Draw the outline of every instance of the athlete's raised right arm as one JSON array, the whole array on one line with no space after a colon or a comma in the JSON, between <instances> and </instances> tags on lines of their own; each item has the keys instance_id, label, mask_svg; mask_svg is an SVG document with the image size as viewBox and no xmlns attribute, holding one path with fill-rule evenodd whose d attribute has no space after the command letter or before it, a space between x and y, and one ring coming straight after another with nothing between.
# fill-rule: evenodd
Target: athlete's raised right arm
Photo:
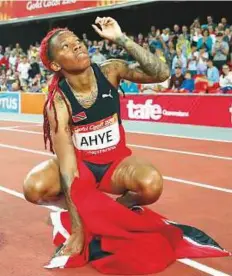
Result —
<instances>
[{"instance_id":1,"label":"athlete's raised right arm","mask_svg":"<svg viewBox=\"0 0 232 276\"><path fill-rule=\"evenodd\" d=\"M53 147L58 159L59 163L60 171L61 187L64 193L69 213L70 213L72 225L72 233L73 235L77 234L77 239L81 239L76 242L76 248L70 248L69 253L71 254L76 253L80 253L82 249L83 243L82 227L80 218L70 196L70 189L75 177L79 176L77 168L77 162L74 147L72 140L71 133L69 125L69 114L66 106L61 96L57 93L55 97L54 102L58 124L58 129L56 132L56 122L55 113L53 108L47 108L48 117L50 125L53 144Z\"/></svg>"}]
</instances>

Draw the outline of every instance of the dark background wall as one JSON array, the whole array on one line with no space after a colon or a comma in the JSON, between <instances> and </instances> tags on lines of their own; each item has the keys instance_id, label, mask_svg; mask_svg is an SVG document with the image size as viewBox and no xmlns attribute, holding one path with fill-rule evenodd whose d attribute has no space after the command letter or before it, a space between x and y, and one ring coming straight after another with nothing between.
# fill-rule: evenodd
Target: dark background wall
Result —
<instances>
[{"instance_id":1,"label":"dark background wall","mask_svg":"<svg viewBox=\"0 0 232 276\"><path fill-rule=\"evenodd\" d=\"M59 26L64 27L68 27L80 35L84 32L87 33L89 38L93 39L97 39L98 37L92 29L91 25L97 16L110 16L116 18L124 31L130 34L137 34L140 32L147 34L151 25L155 25L158 28L171 27L176 23L180 25L190 25L196 17L200 18L202 24L206 22L207 15L212 15L217 23L224 16L229 20L231 16L232 6L232 1L203 1L199 2L195 1L178 2L158 1L154 1L153 3L135 6L129 8L117 9L109 11L100 12L75 16L76 17L68 17L64 19L53 19L10 25L0 26L0 44L5 45L14 44L18 42L25 48L37 41L39 42L47 32L51 26L54 27Z\"/></svg>"}]
</instances>

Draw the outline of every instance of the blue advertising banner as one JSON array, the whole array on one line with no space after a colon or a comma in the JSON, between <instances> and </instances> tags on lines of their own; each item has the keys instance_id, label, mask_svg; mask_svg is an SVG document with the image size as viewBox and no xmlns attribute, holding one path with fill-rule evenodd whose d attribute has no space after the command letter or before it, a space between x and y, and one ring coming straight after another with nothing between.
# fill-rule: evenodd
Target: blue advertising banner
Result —
<instances>
[{"instance_id":1,"label":"blue advertising banner","mask_svg":"<svg viewBox=\"0 0 232 276\"><path fill-rule=\"evenodd\" d=\"M20 101L20 93L10 92L1 92L0 95L0 112L11 113L20 113L21 102Z\"/></svg>"}]
</instances>

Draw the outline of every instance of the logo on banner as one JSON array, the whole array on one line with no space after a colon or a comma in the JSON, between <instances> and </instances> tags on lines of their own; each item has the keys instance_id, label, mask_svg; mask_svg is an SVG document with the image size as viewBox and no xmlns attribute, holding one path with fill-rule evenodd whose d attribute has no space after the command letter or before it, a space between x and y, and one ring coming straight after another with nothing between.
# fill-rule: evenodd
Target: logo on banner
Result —
<instances>
[{"instance_id":1,"label":"logo on banner","mask_svg":"<svg viewBox=\"0 0 232 276\"><path fill-rule=\"evenodd\" d=\"M144 104L135 104L133 100L129 100L127 105L128 113L128 117L131 119L143 119L141 120L151 119L156 121L160 120L163 116L176 117L189 117L189 112L179 111L173 111L165 109L163 109L161 105L157 104L153 104L153 100L152 99L148 99Z\"/></svg>"},{"instance_id":2,"label":"logo on banner","mask_svg":"<svg viewBox=\"0 0 232 276\"><path fill-rule=\"evenodd\" d=\"M27 4L26 6L27 10L31 11L34 10L44 8L57 7L55 6L67 5L74 4L78 1L76 0L41 0L28 0Z\"/></svg>"},{"instance_id":3,"label":"logo on banner","mask_svg":"<svg viewBox=\"0 0 232 276\"><path fill-rule=\"evenodd\" d=\"M17 113L19 113L20 109L20 97L18 93L0 93L0 112Z\"/></svg>"}]
</instances>

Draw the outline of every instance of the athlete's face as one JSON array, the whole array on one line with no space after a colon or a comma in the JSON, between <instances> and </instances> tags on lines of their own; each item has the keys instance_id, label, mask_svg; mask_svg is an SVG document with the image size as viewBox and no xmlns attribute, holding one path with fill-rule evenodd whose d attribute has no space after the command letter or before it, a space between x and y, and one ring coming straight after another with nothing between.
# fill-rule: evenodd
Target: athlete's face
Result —
<instances>
[{"instance_id":1,"label":"athlete's face","mask_svg":"<svg viewBox=\"0 0 232 276\"><path fill-rule=\"evenodd\" d=\"M56 72L61 71L72 73L83 71L90 66L90 59L88 55L88 52L84 44L76 35L69 31L65 31L60 33L51 40L51 49L53 56L53 60L51 64L52 70Z\"/></svg>"}]
</instances>

